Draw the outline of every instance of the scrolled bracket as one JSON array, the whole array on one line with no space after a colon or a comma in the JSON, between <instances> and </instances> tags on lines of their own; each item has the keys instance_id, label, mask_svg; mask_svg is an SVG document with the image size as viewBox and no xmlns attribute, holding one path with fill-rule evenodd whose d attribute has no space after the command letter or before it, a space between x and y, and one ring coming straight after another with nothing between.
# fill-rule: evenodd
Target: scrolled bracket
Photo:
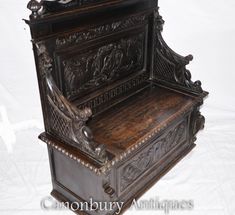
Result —
<instances>
[{"instance_id":1,"label":"scrolled bracket","mask_svg":"<svg viewBox=\"0 0 235 215\"><path fill-rule=\"evenodd\" d=\"M56 116L54 121L58 122L60 120L59 126L64 125L62 129L58 130L57 129L58 126L54 126L54 130L53 132L63 140L74 146L94 158L101 163L105 163L108 159L108 157L104 145L97 144L93 139L92 131L88 128L86 124L88 120L92 115L92 110L89 108L79 109L67 100L57 86L52 76L53 65L53 61L48 52L44 43L36 43L38 57L39 69L45 86L47 98L49 105L49 109L52 109L52 113L50 117ZM63 131L67 129L67 132Z\"/></svg>"},{"instance_id":2,"label":"scrolled bracket","mask_svg":"<svg viewBox=\"0 0 235 215\"><path fill-rule=\"evenodd\" d=\"M195 81L194 83L191 79L191 75L190 71L186 69L186 65L187 65L193 60L193 56L191 55L185 56L185 57L180 55L175 52L167 45L162 36L163 26L165 22L164 21L159 13L159 8L158 8L154 11L155 29L155 59L160 62L155 63L159 65L156 69L157 70L158 70L160 66L164 71L160 71L163 75L168 73L168 77L163 77L168 81L173 81L177 84L197 93L203 93L203 92L200 81Z\"/></svg>"}]
</instances>

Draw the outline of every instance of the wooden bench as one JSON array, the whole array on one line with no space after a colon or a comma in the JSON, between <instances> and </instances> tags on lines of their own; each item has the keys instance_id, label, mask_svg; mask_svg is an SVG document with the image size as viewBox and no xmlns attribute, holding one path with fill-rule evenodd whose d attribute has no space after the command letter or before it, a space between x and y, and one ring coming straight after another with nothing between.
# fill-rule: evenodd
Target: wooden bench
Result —
<instances>
[{"instance_id":1,"label":"wooden bench","mask_svg":"<svg viewBox=\"0 0 235 215\"><path fill-rule=\"evenodd\" d=\"M185 67L192 59L191 55L184 57L177 54L169 48L163 39L161 33L164 22L159 13L157 0L95 0L41 1L31 0L27 6L32 12L30 19L25 22L30 26L45 126L45 131L39 138L48 144L49 156L51 168L53 188L52 195L60 201L78 202L88 202L91 197L95 200L106 202L124 202L123 211L130 206L132 200L139 197L195 146L196 134L204 125L205 119L200 113L199 109L208 93L202 90L200 81L192 82L190 73ZM84 211L89 214L114 214L117 208L112 211Z\"/></svg>"}]
</instances>

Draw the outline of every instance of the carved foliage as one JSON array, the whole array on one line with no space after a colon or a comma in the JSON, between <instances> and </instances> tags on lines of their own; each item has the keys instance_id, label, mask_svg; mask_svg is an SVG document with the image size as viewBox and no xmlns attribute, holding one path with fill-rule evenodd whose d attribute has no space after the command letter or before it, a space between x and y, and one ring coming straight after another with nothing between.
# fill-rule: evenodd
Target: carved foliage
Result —
<instances>
[{"instance_id":1,"label":"carved foliage","mask_svg":"<svg viewBox=\"0 0 235 215\"><path fill-rule=\"evenodd\" d=\"M184 57L176 53L170 48L168 46L164 40L162 36L161 31L163 30L163 26L164 22L157 9L156 11L155 9L155 55L154 68L156 77L165 81L173 82L190 89L191 90L198 93L202 93L203 91L201 87L201 82L199 81L193 82L191 79L191 75L190 71L186 69L186 66L193 58L192 54L185 57Z\"/></svg>"},{"instance_id":2,"label":"carved foliage","mask_svg":"<svg viewBox=\"0 0 235 215\"><path fill-rule=\"evenodd\" d=\"M62 62L64 69L65 88L66 94L69 97L75 96L83 91L88 90L94 89L112 81L116 79L121 76L125 76L142 69L144 60L144 42L145 34L141 32L141 34L120 40L116 42L110 43L99 48L91 50L85 53L80 54L69 59L67 59Z\"/></svg>"},{"instance_id":3,"label":"carved foliage","mask_svg":"<svg viewBox=\"0 0 235 215\"><path fill-rule=\"evenodd\" d=\"M142 152L129 164L124 167L121 171L121 182L120 187L121 185L121 191L124 191L125 189L139 178L141 177L143 173L156 163L159 162L162 157L168 153L177 145L185 141L186 135L185 136L186 128L186 122L184 121L172 130L166 135L163 137L158 139L155 144L143 152Z\"/></svg>"},{"instance_id":4,"label":"carved foliage","mask_svg":"<svg viewBox=\"0 0 235 215\"><path fill-rule=\"evenodd\" d=\"M153 164L154 160L154 147L152 147L146 151L143 152L135 159L128 165L122 170L121 177L121 190L123 191L133 182Z\"/></svg>"},{"instance_id":5,"label":"carved foliage","mask_svg":"<svg viewBox=\"0 0 235 215\"><path fill-rule=\"evenodd\" d=\"M182 123L172 130L164 137L158 141L157 142L157 146L155 150L155 156L158 161L160 159L165 155L172 149L177 145L181 143L185 140L185 136L186 128L185 122Z\"/></svg>"},{"instance_id":6,"label":"carved foliage","mask_svg":"<svg viewBox=\"0 0 235 215\"><path fill-rule=\"evenodd\" d=\"M117 31L130 27L132 27L139 24L144 23L145 20L147 20L147 16L145 15L141 15L139 16L135 16L122 20L116 21L112 23L109 23L95 27L91 28L88 30L80 32L71 33L65 36L62 36L56 39L56 44L57 48L67 47L67 46L79 44L79 43L84 41L93 39L103 35L110 34Z\"/></svg>"}]
</instances>

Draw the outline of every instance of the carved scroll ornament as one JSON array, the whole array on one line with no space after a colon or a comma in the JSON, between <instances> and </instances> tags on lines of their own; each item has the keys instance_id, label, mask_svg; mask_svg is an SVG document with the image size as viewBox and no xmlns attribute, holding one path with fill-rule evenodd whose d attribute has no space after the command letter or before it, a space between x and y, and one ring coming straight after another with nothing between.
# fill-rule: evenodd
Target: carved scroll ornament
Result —
<instances>
[{"instance_id":1,"label":"carved scroll ornament","mask_svg":"<svg viewBox=\"0 0 235 215\"><path fill-rule=\"evenodd\" d=\"M156 9L155 12L155 30L156 34L155 41L155 63L156 67L155 70L156 70L160 73L159 76L164 78L167 81L175 82L178 84L190 89L191 90L197 93L201 93L203 92L200 81L195 81L194 83L191 79L191 75L190 71L186 69L186 65L187 65L193 60L193 56L191 55L184 57L174 52L166 43L163 38L161 33L163 29L164 21L160 15L158 9Z\"/></svg>"},{"instance_id":2,"label":"carved scroll ornament","mask_svg":"<svg viewBox=\"0 0 235 215\"><path fill-rule=\"evenodd\" d=\"M43 77L43 81L46 85L45 87L47 91L46 93L49 104L49 109L53 111L49 118L51 118L52 122L59 121L59 125L54 127L54 131L55 135L60 137L63 140L68 140L70 145L72 145L84 152L87 153L93 157L98 161L103 163L107 161L107 155L105 150L104 145L99 145L93 141L93 136L91 130L86 126L86 122L92 114L91 108L84 108L82 111L68 101L62 94L56 85L51 73L53 66L53 61L46 49L45 45L42 43L36 43L37 48L39 60L39 69ZM57 129L60 125L61 129ZM64 132L67 131L67 133Z\"/></svg>"}]
</instances>

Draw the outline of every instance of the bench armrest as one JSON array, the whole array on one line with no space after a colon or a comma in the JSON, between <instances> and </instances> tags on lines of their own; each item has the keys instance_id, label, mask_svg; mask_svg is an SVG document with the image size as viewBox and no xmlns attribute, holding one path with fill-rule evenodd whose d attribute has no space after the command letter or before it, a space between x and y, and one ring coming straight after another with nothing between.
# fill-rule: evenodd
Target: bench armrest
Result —
<instances>
[{"instance_id":1,"label":"bench armrest","mask_svg":"<svg viewBox=\"0 0 235 215\"><path fill-rule=\"evenodd\" d=\"M92 132L86 124L88 120L92 115L92 110L89 108L79 109L65 98L62 93L57 86L54 80L52 75L53 65L53 61L46 49L46 46L42 43L36 43L38 58L39 56L39 68L42 75L43 83L45 86L42 88L46 89L46 94L49 112L48 116L51 121L51 128L49 128L49 132L58 137L64 142L77 148L92 157L99 162L103 163L107 161L107 154L104 145L98 144L93 140Z\"/></svg>"},{"instance_id":2,"label":"bench armrest","mask_svg":"<svg viewBox=\"0 0 235 215\"><path fill-rule=\"evenodd\" d=\"M166 80L164 81L175 82L176 85L181 86L195 93L199 94L203 93L203 92L200 81L196 81L194 83L191 79L191 75L190 70L186 69L186 65L187 65L193 60L193 56L189 55L185 57L178 54L171 49L164 40L161 33L163 29L164 21L160 15L158 9L156 9L155 12L155 53L158 67L157 68L160 73L157 78L162 78ZM157 73L157 71L154 72Z\"/></svg>"}]
</instances>

